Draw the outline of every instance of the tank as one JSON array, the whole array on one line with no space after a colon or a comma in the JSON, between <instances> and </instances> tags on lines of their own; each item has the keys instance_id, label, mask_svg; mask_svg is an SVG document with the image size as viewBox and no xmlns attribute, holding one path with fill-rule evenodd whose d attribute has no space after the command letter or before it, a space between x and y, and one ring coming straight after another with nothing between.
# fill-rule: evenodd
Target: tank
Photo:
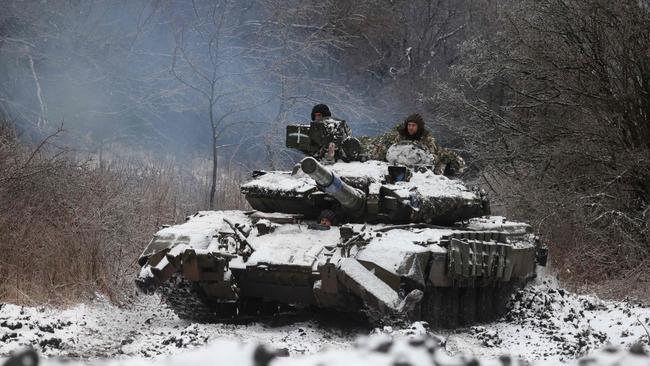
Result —
<instances>
[{"instance_id":1,"label":"tank","mask_svg":"<svg viewBox=\"0 0 650 366\"><path fill-rule=\"evenodd\" d=\"M287 145L308 154L290 171L255 171L241 189L253 211L204 211L188 217L185 223L163 228L156 233L139 258L140 271L136 279L137 289L146 294L158 293L180 317L198 321L219 321L270 316L302 309L320 309L363 314L375 324L423 320L435 327L453 327L491 320L503 314L512 292L535 276L536 265L545 265L547 252L528 224L490 215L489 200L480 190L469 188L459 180L433 174L435 157L416 143L397 143L387 151L387 161L367 159L358 141L350 136L345 121L328 119L307 125L292 125L287 128ZM333 225L321 225L317 218L328 212Z\"/></svg>"}]
</instances>

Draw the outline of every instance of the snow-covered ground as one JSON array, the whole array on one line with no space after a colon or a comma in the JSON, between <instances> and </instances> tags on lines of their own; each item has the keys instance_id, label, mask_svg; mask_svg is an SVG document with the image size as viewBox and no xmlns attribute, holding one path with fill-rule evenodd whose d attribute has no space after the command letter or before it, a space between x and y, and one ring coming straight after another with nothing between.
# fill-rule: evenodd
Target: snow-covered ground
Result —
<instances>
[{"instance_id":1,"label":"snow-covered ground","mask_svg":"<svg viewBox=\"0 0 650 366\"><path fill-rule=\"evenodd\" d=\"M509 313L502 319L496 322L476 326L444 334L447 338L447 349L452 352L470 352L479 356L495 357L502 354L517 355L541 365L572 364L574 360L607 346L617 346L624 349L638 343L648 345L650 340L648 332L650 328L650 308L626 302L603 301L593 296L583 296L574 294L564 290L547 277L528 287L516 294Z\"/></svg>"},{"instance_id":2,"label":"snow-covered ground","mask_svg":"<svg viewBox=\"0 0 650 366\"><path fill-rule=\"evenodd\" d=\"M135 304L126 308L119 308L101 299L90 305L79 305L67 310L60 310L45 308L23 307L7 304L0 307L0 356L30 344L45 356L91 359L107 357L126 357L131 356L154 357L162 356L221 340L260 342L294 355L317 352L326 347L347 348L356 337L368 331L352 327L341 328L325 326L314 321L281 322L277 325L272 322L244 324L199 324L180 319L155 296L140 296Z\"/></svg>"},{"instance_id":3,"label":"snow-covered ground","mask_svg":"<svg viewBox=\"0 0 650 366\"><path fill-rule=\"evenodd\" d=\"M402 329L369 329L361 323L353 323L330 316L311 320L301 317L246 324L198 324L179 319L155 296L140 296L132 306L120 308L100 299L89 305L80 305L66 310L32 307L23 307L7 304L0 306L0 357L6 357L12 352L30 345L49 360L44 364L54 364L56 359L73 359L78 363L139 365L161 362L165 364L186 364L189 357L213 357L218 361L225 349L230 350L226 358L252 356L258 344L263 344L285 356L273 363L335 365L358 359L367 359L368 344L406 337L419 337L427 333L440 335L446 342L446 351L452 355L466 354L495 362L502 355L507 354L541 365L573 365L577 359L612 344L625 349L636 343L649 344L650 308L621 302L602 301L593 296L579 296L563 290L548 276L544 276L515 296L510 313L499 321L453 330L431 330L421 323ZM364 344L361 350L354 345ZM390 362L377 360L375 364ZM375 335L368 340L369 333Z\"/></svg>"}]
</instances>

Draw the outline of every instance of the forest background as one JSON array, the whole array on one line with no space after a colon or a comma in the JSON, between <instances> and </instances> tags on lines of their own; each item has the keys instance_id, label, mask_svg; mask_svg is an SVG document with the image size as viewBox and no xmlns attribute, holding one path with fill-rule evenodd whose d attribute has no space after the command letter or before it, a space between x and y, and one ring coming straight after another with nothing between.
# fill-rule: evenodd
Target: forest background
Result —
<instances>
[{"instance_id":1,"label":"forest background","mask_svg":"<svg viewBox=\"0 0 650 366\"><path fill-rule=\"evenodd\" d=\"M288 123L307 122L312 104L327 103L335 115L348 121L357 136L384 132L412 112L421 112L438 141L464 155L469 167L463 179L489 191L494 213L529 222L551 248L551 264L564 284L578 291L595 291L606 297L634 296L647 301L650 297L650 4L647 0L420 0L316 1L246 0L242 1L86 0L29 1L5 0L0 15L0 251L0 301L31 304L74 302L102 294L118 302L130 299L136 257L159 225L178 222L198 209L245 208L237 186L251 170L288 168L298 156L284 148L284 128Z\"/></svg>"}]
</instances>

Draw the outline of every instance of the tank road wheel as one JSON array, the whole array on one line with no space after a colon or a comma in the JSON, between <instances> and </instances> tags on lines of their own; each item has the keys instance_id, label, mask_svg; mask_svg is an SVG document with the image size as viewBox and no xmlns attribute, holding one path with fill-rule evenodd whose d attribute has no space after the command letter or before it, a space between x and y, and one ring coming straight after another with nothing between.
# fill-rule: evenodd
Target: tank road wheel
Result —
<instances>
[{"instance_id":1,"label":"tank road wheel","mask_svg":"<svg viewBox=\"0 0 650 366\"><path fill-rule=\"evenodd\" d=\"M280 312L280 307L279 303L272 301L264 301L262 304L260 311L260 315L264 317L275 316L277 316Z\"/></svg>"},{"instance_id":2,"label":"tank road wheel","mask_svg":"<svg viewBox=\"0 0 650 366\"><path fill-rule=\"evenodd\" d=\"M266 301L261 298L249 297L240 299L237 304L238 312L238 316L241 318L255 318L259 319L271 317L278 315L279 311L279 306L277 302L270 301Z\"/></svg>"},{"instance_id":3,"label":"tank road wheel","mask_svg":"<svg viewBox=\"0 0 650 366\"><path fill-rule=\"evenodd\" d=\"M238 307L238 313L240 317L256 317L260 315L261 311L262 303L263 303L261 299L250 297L252 298L244 298L239 300Z\"/></svg>"},{"instance_id":4,"label":"tank road wheel","mask_svg":"<svg viewBox=\"0 0 650 366\"><path fill-rule=\"evenodd\" d=\"M203 291L198 284L186 280L176 276L159 287L158 291L167 305L182 319L198 322L210 322L221 321L233 318L237 316L237 304L233 303L219 303L208 301Z\"/></svg>"},{"instance_id":5,"label":"tank road wheel","mask_svg":"<svg viewBox=\"0 0 650 366\"><path fill-rule=\"evenodd\" d=\"M422 303L422 319L428 322L432 327L441 328L450 328L494 320L505 314L510 296L514 290L514 285L510 283L501 283L497 286L481 287L427 287Z\"/></svg>"}]
</instances>

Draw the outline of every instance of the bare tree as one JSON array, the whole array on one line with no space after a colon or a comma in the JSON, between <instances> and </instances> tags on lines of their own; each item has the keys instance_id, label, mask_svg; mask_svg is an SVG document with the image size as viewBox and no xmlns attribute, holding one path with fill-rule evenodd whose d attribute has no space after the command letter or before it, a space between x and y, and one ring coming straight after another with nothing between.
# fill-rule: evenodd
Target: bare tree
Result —
<instances>
[{"instance_id":1,"label":"bare tree","mask_svg":"<svg viewBox=\"0 0 650 366\"><path fill-rule=\"evenodd\" d=\"M211 146L212 155L211 186L209 196L209 208L214 210L218 170L219 149L223 147L220 143L226 132L236 126L242 128L246 125L252 125L257 122L240 119L242 112L251 110L266 102L259 94L260 90L253 85L250 76L261 70L247 67L246 63L250 58L250 50L240 46L239 41L247 25L241 22L243 9L234 2L223 0L221 1L194 1L191 11L184 13L182 18L178 19L175 25L175 44L171 67L171 71L177 81L200 98L211 130Z\"/></svg>"}]
</instances>

